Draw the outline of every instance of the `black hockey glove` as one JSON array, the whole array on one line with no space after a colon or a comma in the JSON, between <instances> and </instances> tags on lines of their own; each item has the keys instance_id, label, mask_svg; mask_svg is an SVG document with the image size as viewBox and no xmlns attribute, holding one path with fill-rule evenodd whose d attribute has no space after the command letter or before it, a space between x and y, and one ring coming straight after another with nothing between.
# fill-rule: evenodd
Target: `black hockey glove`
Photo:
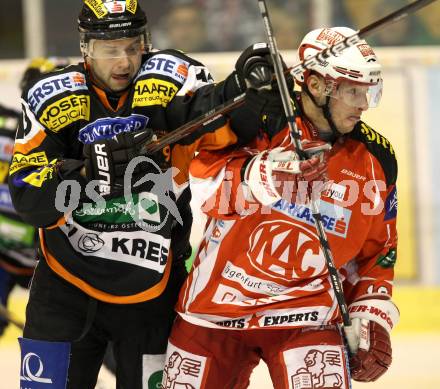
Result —
<instances>
[{"instance_id":1,"label":"black hockey glove","mask_svg":"<svg viewBox=\"0 0 440 389\"><path fill-rule=\"evenodd\" d=\"M144 144L153 138L153 131L149 128L135 132L127 132L121 133L112 138L98 141L92 144L87 144L84 146L83 153L85 159L84 163L86 172L86 176L89 181L94 180L99 180L98 190L101 195L119 195L123 193L124 177L127 166L133 158L141 155L141 149ZM142 174L142 167L138 164L133 172L137 176Z\"/></svg>"},{"instance_id":2,"label":"black hockey glove","mask_svg":"<svg viewBox=\"0 0 440 389\"><path fill-rule=\"evenodd\" d=\"M285 112L282 101L280 92L278 88L278 84L273 83L271 89L264 89L256 90L251 88L247 89L245 99L245 105L251 112L259 117L265 118L261 127L269 136L273 136L285 127L287 123ZM289 73L286 78L288 89L291 94L293 93L293 78Z\"/></svg>"},{"instance_id":3,"label":"black hockey glove","mask_svg":"<svg viewBox=\"0 0 440 389\"><path fill-rule=\"evenodd\" d=\"M225 95L228 100L246 91L246 98L244 107L234 111L230 114L231 120L231 127L238 138L240 144L245 144L252 140L259 133L261 129L270 134L274 134L280 131L286 124L286 120L277 82L274 76L274 70L269 48L266 43L257 43L248 47L239 57L235 65L235 70L225 80ZM293 78L288 72L285 76L289 92L293 90ZM283 66L283 70L286 71L287 67L281 57ZM260 118L264 118L263 123Z\"/></svg>"},{"instance_id":4,"label":"black hockey glove","mask_svg":"<svg viewBox=\"0 0 440 389\"><path fill-rule=\"evenodd\" d=\"M240 56L235 65L237 81L242 91L246 91L246 103L253 112L259 115L282 115L284 112L277 82L274 76L273 62L270 55L270 51L266 43L256 43L245 50ZM289 92L293 89L293 78L288 72L285 77ZM287 68L282 58L281 58L284 72Z\"/></svg>"},{"instance_id":5,"label":"black hockey glove","mask_svg":"<svg viewBox=\"0 0 440 389\"><path fill-rule=\"evenodd\" d=\"M245 49L239 57L235 65L236 81L239 87L242 92L249 88L257 89L270 88L274 74L272 62L270 55L270 51L267 44L263 42L259 42L252 45Z\"/></svg>"},{"instance_id":6,"label":"black hockey glove","mask_svg":"<svg viewBox=\"0 0 440 389\"><path fill-rule=\"evenodd\" d=\"M273 89L277 89L277 84L274 75L275 73L272 59L268 45L264 43L256 43L248 47L239 57L235 65L236 81L242 92L243 92L250 88L258 90ZM291 74L285 75L289 90L293 88L293 79ZM284 72L288 69L282 57L281 60Z\"/></svg>"},{"instance_id":7,"label":"black hockey glove","mask_svg":"<svg viewBox=\"0 0 440 389\"><path fill-rule=\"evenodd\" d=\"M81 182L85 180L85 178L81 176L81 171L84 166L84 160L69 159L65 159L58 162L58 175L61 180L76 179L81 178Z\"/></svg>"}]
</instances>

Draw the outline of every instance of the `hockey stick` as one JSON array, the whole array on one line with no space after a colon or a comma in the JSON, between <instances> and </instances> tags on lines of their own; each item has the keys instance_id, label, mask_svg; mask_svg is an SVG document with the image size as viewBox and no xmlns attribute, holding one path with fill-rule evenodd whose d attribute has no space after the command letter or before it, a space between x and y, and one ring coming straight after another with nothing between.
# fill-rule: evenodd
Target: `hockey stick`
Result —
<instances>
[{"instance_id":1,"label":"hockey stick","mask_svg":"<svg viewBox=\"0 0 440 389\"><path fill-rule=\"evenodd\" d=\"M13 324L22 331L24 328L24 323L17 319L13 317L12 313L1 303L0 304L0 317Z\"/></svg>"},{"instance_id":2,"label":"hockey stick","mask_svg":"<svg viewBox=\"0 0 440 389\"><path fill-rule=\"evenodd\" d=\"M291 75L299 75L318 62L324 62L326 58L339 53L345 49L358 43L361 39L382 28L386 25L402 19L408 16L410 12L414 12L437 0L418 0L365 27L356 33L340 42L320 52L315 56L310 58L298 64L291 69ZM296 149L301 159L305 159L307 157L302 148L300 140L301 136L295 121L295 113L290 102L290 95L284 75L281 59L274 35L265 0L257 0L263 21L276 76L283 105L291 135L293 141ZM344 330L349 348L352 353L356 352L357 348L357 338L348 313L348 310L338 272L335 266L333 257L323 224L317 201L313 198L311 202L312 213L315 220L316 228L321 247L323 251L330 277L330 279L341 314L344 326Z\"/></svg>"},{"instance_id":3,"label":"hockey stick","mask_svg":"<svg viewBox=\"0 0 440 389\"><path fill-rule=\"evenodd\" d=\"M290 99L290 95L283 72L283 67L270 20L265 0L257 0L263 21L276 76L283 106L292 139L300 159L307 159L307 155L303 150L301 143L301 135L295 121L295 114ZM354 332L351 327L352 323L348 313L348 309L343 292L341 281L335 265L333 257L323 224L317 200L312 198L311 201L311 209L320 243L325 259L331 282L341 314L345 333L350 351L354 353L357 348L357 340Z\"/></svg>"},{"instance_id":4,"label":"hockey stick","mask_svg":"<svg viewBox=\"0 0 440 389\"><path fill-rule=\"evenodd\" d=\"M375 32L376 32L388 25L401 20L413 13L437 0L418 0L407 5L372 23L361 29L356 33L333 45L325 49L314 56L307 59L291 68L291 75L300 75L312 66L320 62L324 62L327 58L338 54L347 48L357 44L361 40Z\"/></svg>"},{"instance_id":5,"label":"hockey stick","mask_svg":"<svg viewBox=\"0 0 440 389\"><path fill-rule=\"evenodd\" d=\"M417 0L368 25L360 30L355 34L334 45L320 52L316 55L288 69L292 75L301 74L304 70L308 69L318 61L322 61L331 56L339 53L345 49L356 44L362 39L383 28L388 25L403 19L422 8L437 0ZM154 142L145 144L142 152L146 154L157 152L166 146L176 142L195 131L202 126L207 124L233 109L238 107L244 103L245 92L231 100L226 102L211 110L205 114L183 125Z\"/></svg>"},{"instance_id":6,"label":"hockey stick","mask_svg":"<svg viewBox=\"0 0 440 389\"><path fill-rule=\"evenodd\" d=\"M147 154L156 152L168 145L176 142L203 126L208 124L217 119L223 114L243 104L245 100L245 92L235 98L220 105L199 117L192 120L154 142L146 144L143 148L143 153Z\"/></svg>"}]
</instances>

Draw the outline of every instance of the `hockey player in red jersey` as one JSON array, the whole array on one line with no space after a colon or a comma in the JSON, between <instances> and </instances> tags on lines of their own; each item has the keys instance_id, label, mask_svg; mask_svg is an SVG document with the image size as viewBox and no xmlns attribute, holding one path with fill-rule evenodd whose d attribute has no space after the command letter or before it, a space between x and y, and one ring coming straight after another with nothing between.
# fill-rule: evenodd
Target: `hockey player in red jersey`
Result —
<instances>
[{"instance_id":1,"label":"hockey player in red jersey","mask_svg":"<svg viewBox=\"0 0 440 389\"><path fill-rule=\"evenodd\" d=\"M39 260L32 283L23 337L20 341L22 356L22 387L32 388L53 383L53 388L94 389L107 344L112 341L116 363L116 379L118 388L138 389L155 386L160 383L168 337L175 314L174 308L180 288L186 276L184 260L191 254L189 235L192 219L189 204L188 165L197 149L219 149L235 143L240 136L231 129L246 116L247 107L241 107L227 116L218 117L189 136L153 155L141 156L143 145L197 117L245 91L244 77L247 58L260 58L260 63L268 64L259 53L268 53L267 47L245 50L236 68L224 82L214 84L209 70L201 63L174 49L152 50L145 14L136 0L118 1L85 1L78 19L81 48L84 61L40 78L26 87L22 95L22 114L14 147L14 157L18 162L11 167L9 183L13 204L24 220L40 230Z\"/></svg>"},{"instance_id":2,"label":"hockey player in red jersey","mask_svg":"<svg viewBox=\"0 0 440 389\"><path fill-rule=\"evenodd\" d=\"M316 63L296 80L301 89L299 93L291 90L291 98L297 113L296 122L301 132L303 147L308 156L307 160L299 161L289 130L274 117L276 101L281 108L280 97L276 91L259 91L254 93L253 105L257 114L264 114L264 126L248 147L218 152L201 152L190 166L192 192L201 196L204 211L208 217L205 232L191 272L181 291L177 307L178 315L169 340L162 387L223 388L247 388L252 369L263 359L268 366L274 388L350 388L350 378L360 381L374 381L386 372L391 363L390 331L398 321L399 313L392 301L393 268L396 257L397 165L393 148L388 140L361 120L362 113L378 104L382 89L381 67L372 49L364 40L323 63ZM345 345L340 314L310 207L310 198L317 200L330 247L344 287L344 293L357 338L355 349L349 353ZM355 33L349 27L315 29L305 36L299 48L299 56L303 60Z\"/></svg>"}]
</instances>

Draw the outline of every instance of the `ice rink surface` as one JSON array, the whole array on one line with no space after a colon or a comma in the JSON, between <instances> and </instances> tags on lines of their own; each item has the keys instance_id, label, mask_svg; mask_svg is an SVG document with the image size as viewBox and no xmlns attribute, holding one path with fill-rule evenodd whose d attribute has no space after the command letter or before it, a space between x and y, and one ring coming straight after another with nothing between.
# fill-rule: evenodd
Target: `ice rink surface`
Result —
<instances>
[{"instance_id":1,"label":"ice rink surface","mask_svg":"<svg viewBox=\"0 0 440 389\"><path fill-rule=\"evenodd\" d=\"M439 360L440 340L440 289L424 289L412 287L396 287L395 300L401 311L401 321L392 335L392 340L394 361L389 371L378 382L366 384L358 383L353 383L353 389L440 389L440 364ZM0 389L19 389L19 348L16 339L20 332L9 325L6 335L0 339ZM271 389L272 386L266 366L262 362L254 371L249 389ZM26 300L26 294L22 292L13 295L12 306L17 317L22 319ZM106 370L102 369L97 389L115 389L114 379Z\"/></svg>"},{"instance_id":2,"label":"ice rink surface","mask_svg":"<svg viewBox=\"0 0 440 389\"><path fill-rule=\"evenodd\" d=\"M353 383L353 389L440 389L440 367L438 353L440 349L440 335L419 334L417 335L397 335L393 337L394 361L389 371L378 382L366 384L360 383ZM19 350L18 345L9 342L5 344L0 341L0 389L19 389ZM249 389L270 389L272 386L267 369L262 362L254 371ZM100 379L96 389L115 389L114 378L106 371L101 371Z\"/></svg>"}]
</instances>

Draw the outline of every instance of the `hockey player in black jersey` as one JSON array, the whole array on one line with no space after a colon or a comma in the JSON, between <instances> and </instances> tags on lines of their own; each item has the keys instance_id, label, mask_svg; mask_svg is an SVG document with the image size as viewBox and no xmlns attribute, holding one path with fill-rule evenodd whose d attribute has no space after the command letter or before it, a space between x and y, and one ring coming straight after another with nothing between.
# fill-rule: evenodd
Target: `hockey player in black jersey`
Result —
<instances>
[{"instance_id":1,"label":"hockey player in black jersey","mask_svg":"<svg viewBox=\"0 0 440 389\"><path fill-rule=\"evenodd\" d=\"M113 342L118 388L138 389L157 386L163 368L167 339L174 316L174 306L179 289L186 275L183 261L190 255L189 236L192 218L189 206L188 165L195 152L202 149L219 149L235 144L242 134L234 133L234 121L245 121L252 127L246 106L216 120L195 133L153 155L140 157L142 145L198 116L245 91L245 74L255 66L267 66L267 49L261 45L245 49L231 75L223 82L215 85L207 67L177 50L152 51L145 14L136 1L92 1L86 0L78 19L83 62L44 76L24 90L22 97L22 114L14 149L14 158L20 162L11 167L9 182L13 203L24 220L40 229L39 261L32 284L23 337L20 341L22 356L21 380L30 388L43 382L52 383L54 388L94 389L107 343ZM141 157L140 164L132 162Z\"/></svg>"}]
</instances>

